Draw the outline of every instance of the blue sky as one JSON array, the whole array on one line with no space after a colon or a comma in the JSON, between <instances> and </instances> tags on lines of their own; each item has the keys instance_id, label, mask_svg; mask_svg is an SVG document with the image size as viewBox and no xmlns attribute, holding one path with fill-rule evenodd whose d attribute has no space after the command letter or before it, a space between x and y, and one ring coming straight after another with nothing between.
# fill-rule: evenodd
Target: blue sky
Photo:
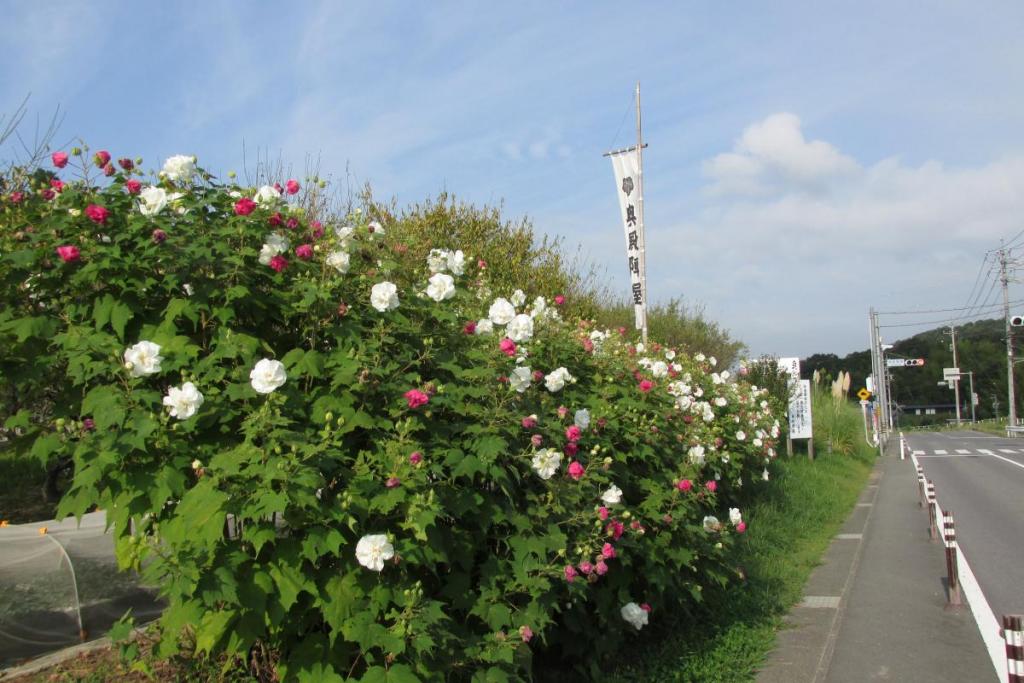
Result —
<instances>
[{"instance_id":1,"label":"blue sky","mask_svg":"<svg viewBox=\"0 0 1024 683\"><path fill-rule=\"evenodd\" d=\"M420 201L444 189L477 203L503 201L509 217L529 216L540 233L561 236L601 269L611 286L627 291L624 247L607 148L629 144L634 134L630 106L634 82L642 81L646 137L645 178L649 289L655 301L681 295L748 343L754 353L844 352L867 347L866 318L869 305L884 310L965 306L985 251L1024 228L1024 5L1018 2L532 3L245 3L209 2L141 3L9 3L0 33L0 106L9 113L29 91L31 114L46 118L58 104L66 114L58 142L79 137L116 155L144 156L150 168L174 153L194 154L213 172L242 169L242 146L278 154L301 170L308 155L321 156L321 172L343 182L346 170L402 203Z\"/></svg>"}]
</instances>

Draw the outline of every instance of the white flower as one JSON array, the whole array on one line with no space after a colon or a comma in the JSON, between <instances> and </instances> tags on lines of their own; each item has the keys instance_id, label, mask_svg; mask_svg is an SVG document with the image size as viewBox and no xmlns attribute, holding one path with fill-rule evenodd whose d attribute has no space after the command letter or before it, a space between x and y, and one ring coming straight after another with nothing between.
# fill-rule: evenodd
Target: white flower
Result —
<instances>
[{"instance_id":1,"label":"white flower","mask_svg":"<svg viewBox=\"0 0 1024 683\"><path fill-rule=\"evenodd\" d=\"M607 505L614 505L620 503L622 498L622 491L616 485L612 485L601 495L601 500Z\"/></svg>"},{"instance_id":2,"label":"white flower","mask_svg":"<svg viewBox=\"0 0 1024 683\"><path fill-rule=\"evenodd\" d=\"M708 359L708 360L711 366L713 367L717 365L717 359L713 356Z\"/></svg>"},{"instance_id":3,"label":"white flower","mask_svg":"<svg viewBox=\"0 0 1024 683\"><path fill-rule=\"evenodd\" d=\"M285 383L287 377L284 365L279 361L264 358L257 362L253 369L250 373L251 385L258 393L265 394L269 394Z\"/></svg>"},{"instance_id":4,"label":"white flower","mask_svg":"<svg viewBox=\"0 0 1024 683\"><path fill-rule=\"evenodd\" d=\"M762 479L765 481L769 481L769 471L765 467L762 474Z\"/></svg>"},{"instance_id":5,"label":"white flower","mask_svg":"<svg viewBox=\"0 0 1024 683\"><path fill-rule=\"evenodd\" d=\"M79 217L82 213L80 209L74 208L70 208L67 213L73 217Z\"/></svg>"},{"instance_id":6,"label":"white flower","mask_svg":"<svg viewBox=\"0 0 1024 683\"><path fill-rule=\"evenodd\" d=\"M202 468L203 466L202 462L198 459L194 459L191 464L192 469L197 470Z\"/></svg>"},{"instance_id":7,"label":"white flower","mask_svg":"<svg viewBox=\"0 0 1024 683\"><path fill-rule=\"evenodd\" d=\"M426 294L432 299L437 302L452 298L455 294L456 290L452 276L447 274L438 272L431 276L428 280L429 284L426 290Z\"/></svg>"},{"instance_id":8,"label":"white flower","mask_svg":"<svg viewBox=\"0 0 1024 683\"><path fill-rule=\"evenodd\" d=\"M648 613L634 602L629 602L621 608L620 612L623 619L629 623L639 631L642 627L648 624Z\"/></svg>"},{"instance_id":9,"label":"white flower","mask_svg":"<svg viewBox=\"0 0 1024 683\"><path fill-rule=\"evenodd\" d=\"M150 186L143 189L139 192L139 200L138 208L140 213L145 216L149 216L156 215L165 208L169 200L168 193L162 188L154 186Z\"/></svg>"},{"instance_id":10,"label":"white flower","mask_svg":"<svg viewBox=\"0 0 1024 683\"><path fill-rule=\"evenodd\" d=\"M186 382L180 387L170 387L167 394L163 399L163 405L168 407L170 416L180 420L184 420L194 416L204 401L204 397L192 382Z\"/></svg>"},{"instance_id":11,"label":"white flower","mask_svg":"<svg viewBox=\"0 0 1024 683\"><path fill-rule=\"evenodd\" d=\"M383 236L386 233L383 227L378 221L372 221L367 224L370 234L371 232L371 237L377 235Z\"/></svg>"},{"instance_id":12,"label":"white flower","mask_svg":"<svg viewBox=\"0 0 1024 683\"><path fill-rule=\"evenodd\" d=\"M706 356L702 353L698 353L695 357L694 355L694 360L698 362L702 362L706 360Z\"/></svg>"},{"instance_id":13,"label":"white flower","mask_svg":"<svg viewBox=\"0 0 1024 683\"><path fill-rule=\"evenodd\" d=\"M547 307L546 301L543 296L539 296L533 301L533 306L530 312L530 317L536 317L543 314Z\"/></svg>"},{"instance_id":14,"label":"white flower","mask_svg":"<svg viewBox=\"0 0 1024 683\"><path fill-rule=\"evenodd\" d=\"M448 253L446 250L436 249L431 249L427 257L427 264L431 273L439 273L445 271L448 265Z\"/></svg>"},{"instance_id":15,"label":"white flower","mask_svg":"<svg viewBox=\"0 0 1024 683\"><path fill-rule=\"evenodd\" d=\"M721 526L720 521L716 517L712 516L705 516L703 520L703 527L705 531L710 532L716 531L720 530Z\"/></svg>"},{"instance_id":16,"label":"white flower","mask_svg":"<svg viewBox=\"0 0 1024 683\"><path fill-rule=\"evenodd\" d=\"M675 359L676 353L674 350L670 349L665 352L665 358L669 361L671 361Z\"/></svg>"},{"instance_id":17,"label":"white flower","mask_svg":"<svg viewBox=\"0 0 1024 683\"><path fill-rule=\"evenodd\" d=\"M394 547L388 540L386 535L382 534L365 535L358 541L355 552L358 563L367 568L379 572L383 569L385 561L390 560L394 555Z\"/></svg>"},{"instance_id":18,"label":"white flower","mask_svg":"<svg viewBox=\"0 0 1024 683\"><path fill-rule=\"evenodd\" d=\"M287 238L277 233L269 233L265 238L265 242L262 247L259 256L259 262L263 265L269 265L272 259L276 256L288 251L290 244Z\"/></svg>"},{"instance_id":19,"label":"white flower","mask_svg":"<svg viewBox=\"0 0 1024 683\"><path fill-rule=\"evenodd\" d=\"M583 430L587 429L590 425L591 419L590 412L586 409L580 409L575 412L574 417L574 424Z\"/></svg>"},{"instance_id":20,"label":"white flower","mask_svg":"<svg viewBox=\"0 0 1024 683\"><path fill-rule=\"evenodd\" d=\"M562 453L552 448L537 450L532 459L532 467L542 479L546 480L551 478L559 469L562 459Z\"/></svg>"},{"instance_id":21,"label":"white flower","mask_svg":"<svg viewBox=\"0 0 1024 683\"><path fill-rule=\"evenodd\" d=\"M281 197L281 193L275 187L268 185L264 185L258 189L253 199L258 204L264 204L271 203Z\"/></svg>"},{"instance_id":22,"label":"white flower","mask_svg":"<svg viewBox=\"0 0 1024 683\"><path fill-rule=\"evenodd\" d=\"M326 264L334 268L340 273L344 274L348 272L350 265L350 256L348 252L341 250L336 250L329 253L325 260Z\"/></svg>"},{"instance_id":23,"label":"white flower","mask_svg":"<svg viewBox=\"0 0 1024 683\"><path fill-rule=\"evenodd\" d=\"M519 393L523 393L530 387L532 376L531 368L527 366L518 366L510 373L509 382L511 387Z\"/></svg>"},{"instance_id":24,"label":"white flower","mask_svg":"<svg viewBox=\"0 0 1024 683\"><path fill-rule=\"evenodd\" d=\"M193 286L189 283L185 283L182 287L183 290L187 296L191 296L194 294L194 290Z\"/></svg>"},{"instance_id":25,"label":"white flower","mask_svg":"<svg viewBox=\"0 0 1024 683\"><path fill-rule=\"evenodd\" d=\"M397 293L397 287L392 283L386 281L374 285L371 290L371 305L378 311L383 312L397 308L399 305L399 299Z\"/></svg>"},{"instance_id":26,"label":"white flower","mask_svg":"<svg viewBox=\"0 0 1024 683\"><path fill-rule=\"evenodd\" d=\"M739 508L729 508L729 519L731 524L735 526L742 522L742 517Z\"/></svg>"},{"instance_id":27,"label":"white flower","mask_svg":"<svg viewBox=\"0 0 1024 683\"><path fill-rule=\"evenodd\" d=\"M651 366L651 371L652 375L656 378L664 377L668 375L668 367L666 363L662 361L655 361Z\"/></svg>"},{"instance_id":28,"label":"white flower","mask_svg":"<svg viewBox=\"0 0 1024 683\"><path fill-rule=\"evenodd\" d=\"M727 405L727 399L723 397L716 397L714 400L715 405L719 407L723 407Z\"/></svg>"},{"instance_id":29,"label":"white flower","mask_svg":"<svg viewBox=\"0 0 1024 683\"><path fill-rule=\"evenodd\" d=\"M126 350L124 354L125 367L130 371L133 377L140 377L158 373L162 369L160 364L163 359L159 354L161 349L159 345L149 341L140 341Z\"/></svg>"},{"instance_id":30,"label":"white flower","mask_svg":"<svg viewBox=\"0 0 1024 683\"><path fill-rule=\"evenodd\" d=\"M485 335L490 334L493 330L493 324L489 318L484 318L477 322L475 330L475 334L480 335Z\"/></svg>"},{"instance_id":31,"label":"white flower","mask_svg":"<svg viewBox=\"0 0 1024 683\"><path fill-rule=\"evenodd\" d=\"M639 353L643 353L645 350L645 345L642 343L638 343L635 348L636 352Z\"/></svg>"},{"instance_id":32,"label":"white flower","mask_svg":"<svg viewBox=\"0 0 1024 683\"><path fill-rule=\"evenodd\" d=\"M746 433L741 430L737 431L735 436L737 440L742 441L746 439Z\"/></svg>"},{"instance_id":33,"label":"white flower","mask_svg":"<svg viewBox=\"0 0 1024 683\"><path fill-rule=\"evenodd\" d=\"M573 378L565 367L560 367L545 376L545 384L547 389L552 393L560 391L564 386L566 382L571 382Z\"/></svg>"},{"instance_id":34,"label":"white flower","mask_svg":"<svg viewBox=\"0 0 1024 683\"><path fill-rule=\"evenodd\" d=\"M462 250L457 250L453 252L448 252L447 261L448 269L455 275L463 275L465 271L465 256Z\"/></svg>"},{"instance_id":35,"label":"white flower","mask_svg":"<svg viewBox=\"0 0 1024 683\"><path fill-rule=\"evenodd\" d=\"M514 306L507 300L503 298L499 298L494 301L490 307L488 314L489 319L496 325L504 325L510 322L514 318L516 314Z\"/></svg>"},{"instance_id":36,"label":"white flower","mask_svg":"<svg viewBox=\"0 0 1024 683\"><path fill-rule=\"evenodd\" d=\"M691 447L688 451L688 455L690 462L698 466L704 466L706 457L704 447L700 445L696 445Z\"/></svg>"},{"instance_id":37,"label":"white flower","mask_svg":"<svg viewBox=\"0 0 1024 683\"><path fill-rule=\"evenodd\" d=\"M529 315L523 314L517 314L508 324L506 330L506 335L515 342L522 342L529 341L532 337L534 329L533 320Z\"/></svg>"},{"instance_id":38,"label":"white flower","mask_svg":"<svg viewBox=\"0 0 1024 683\"><path fill-rule=\"evenodd\" d=\"M512 305L516 307L520 307L524 304L526 300L526 296L524 292L520 289L516 289L513 293L510 299Z\"/></svg>"},{"instance_id":39,"label":"white flower","mask_svg":"<svg viewBox=\"0 0 1024 683\"><path fill-rule=\"evenodd\" d=\"M335 234L339 241L339 246L343 249L347 249L356 230L351 226L343 226L335 229Z\"/></svg>"},{"instance_id":40,"label":"white flower","mask_svg":"<svg viewBox=\"0 0 1024 683\"><path fill-rule=\"evenodd\" d=\"M731 373L727 370L723 370L720 374L721 378L724 380L728 380L731 375Z\"/></svg>"},{"instance_id":41,"label":"white flower","mask_svg":"<svg viewBox=\"0 0 1024 683\"><path fill-rule=\"evenodd\" d=\"M175 155L166 160L162 170L164 176L173 181L189 181L195 173L195 159L191 156L179 155Z\"/></svg>"},{"instance_id":42,"label":"white flower","mask_svg":"<svg viewBox=\"0 0 1024 683\"><path fill-rule=\"evenodd\" d=\"M752 442L752 443L755 447L759 448L763 446L763 440L760 438L755 438Z\"/></svg>"}]
</instances>

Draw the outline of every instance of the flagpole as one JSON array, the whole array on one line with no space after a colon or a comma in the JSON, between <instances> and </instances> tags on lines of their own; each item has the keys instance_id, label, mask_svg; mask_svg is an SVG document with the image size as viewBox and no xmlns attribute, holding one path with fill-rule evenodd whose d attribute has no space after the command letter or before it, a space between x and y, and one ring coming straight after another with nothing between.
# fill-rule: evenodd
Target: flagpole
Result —
<instances>
[{"instance_id":1,"label":"flagpole","mask_svg":"<svg viewBox=\"0 0 1024 683\"><path fill-rule=\"evenodd\" d=\"M648 337L647 304L646 260L645 245L644 212L643 187L642 152L643 147L640 96L640 81L636 85L636 118L637 140L636 144L638 168L638 204L639 241L638 239L640 276L643 297L642 306L643 315L642 330L642 341L646 345Z\"/></svg>"}]
</instances>

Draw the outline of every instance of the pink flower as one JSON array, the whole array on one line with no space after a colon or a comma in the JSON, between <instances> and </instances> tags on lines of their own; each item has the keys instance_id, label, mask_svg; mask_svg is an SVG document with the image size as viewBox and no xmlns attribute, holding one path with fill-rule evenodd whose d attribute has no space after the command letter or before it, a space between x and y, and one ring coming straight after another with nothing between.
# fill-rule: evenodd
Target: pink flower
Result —
<instances>
[{"instance_id":1,"label":"pink flower","mask_svg":"<svg viewBox=\"0 0 1024 683\"><path fill-rule=\"evenodd\" d=\"M716 482L712 480L713 481L708 481L705 486L707 490L711 492L715 492L717 489L717 484Z\"/></svg>"},{"instance_id":2,"label":"pink flower","mask_svg":"<svg viewBox=\"0 0 1024 683\"><path fill-rule=\"evenodd\" d=\"M614 540L618 540L622 535L625 528L622 522L613 519L606 527L606 533L612 536Z\"/></svg>"},{"instance_id":3,"label":"pink flower","mask_svg":"<svg viewBox=\"0 0 1024 683\"><path fill-rule=\"evenodd\" d=\"M428 395L416 389L412 389L404 393L404 397L407 401L409 409L415 409L428 403L429 399Z\"/></svg>"},{"instance_id":4,"label":"pink flower","mask_svg":"<svg viewBox=\"0 0 1024 683\"><path fill-rule=\"evenodd\" d=\"M109 177L115 175L115 169L112 163L108 163L101 168L105 176Z\"/></svg>"},{"instance_id":5,"label":"pink flower","mask_svg":"<svg viewBox=\"0 0 1024 683\"><path fill-rule=\"evenodd\" d=\"M300 185L295 179L291 179L286 182L286 190L289 195L293 195L299 193Z\"/></svg>"},{"instance_id":6,"label":"pink flower","mask_svg":"<svg viewBox=\"0 0 1024 683\"><path fill-rule=\"evenodd\" d=\"M132 160L128 158L122 158L118 160L118 163L122 169L126 171L130 171L134 168L134 164Z\"/></svg>"},{"instance_id":7,"label":"pink flower","mask_svg":"<svg viewBox=\"0 0 1024 683\"><path fill-rule=\"evenodd\" d=\"M594 349L594 345L592 341L588 338L584 337L581 342L584 349L587 353L593 353Z\"/></svg>"},{"instance_id":8,"label":"pink flower","mask_svg":"<svg viewBox=\"0 0 1024 683\"><path fill-rule=\"evenodd\" d=\"M53 165L58 168L63 168L67 165L68 161L68 154L62 151L58 151L51 154L51 158Z\"/></svg>"},{"instance_id":9,"label":"pink flower","mask_svg":"<svg viewBox=\"0 0 1024 683\"><path fill-rule=\"evenodd\" d=\"M243 197L235 202L234 207L234 211L236 215L242 216L251 214L256 209L256 204L251 198Z\"/></svg>"},{"instance_id":10,"label":"pink flower","mask_svg":"<svg viewBox=\"0 0 1024 683\"><path fill-rule=\"evenodd\" d=\"M129 194L137 194L140 192L142 185L140 181L136 179L130 179L125 182L125 187Z\"/></svg>"},{"instance_id":11,"label":"pink flower","mask_svg":"<svg viewBox=\"0 0 1024 683\"><path fill-rule=\"evenodd\" d=\"M25 195L21 192L15 191L10 194L9 197L11 203L16 204L21 203Z\"/></svg>"},{"instance_id":12,"label":"pink flower","mask_svg":"<svg viewBox=\"0 0 1024 683\"><path fill-rule=\"evenodd\" d=\"M639 521L637 520L633 520L630 524L630 528L633 530L640 530L642 527Z\"/></svg>"},{"instance_id":13,"label":"pink flower","mask_svg":"<svg viewBox=\"0 0 1024 683\"><path fill-rule=\"evenodd\" d=\"M607 507L601 506L598 511L599 518L603 521L608 519L609 511Z\"/></svg>"},{"instance_id":14,"label":"pink flower","mask_svg":"<svg viewBox=\"0 0 1024 683\"><path fill-rule=\"evenodd\" d=\"M535 434L531 436L531 444L535 447L540 447L543 442L543 436L540 434Z\"/></svg>"},{"instance_id":15,"label":"pink flower","mask_svg":"<svg viewBox=\"0 0 1024 683\"><path fill-rule=\"evenodd\" d=\"M641 609L646 612L651 612L652 610L651 606L647 603L642 603L640 606Z\"/></svg>"},{"instance_id":16,"label":"pink flower","mask_svg":"<svg viewBox=\"0 0 1024 683\"><path fill-rule=\"evenodd\" d=\"M587 575L591 574L593 570L593 565L589 561L585 561L579 564L579 570L582 574Z\"/></svg>"},{"instance_id":17,"label":"pink flower","mask_svg":"<svg viewBox=\"0 0 1024 683\"><path fill-rule=\"evenodd\" d=\"M532 638L534 634L533 633L529 626L524 625L519 628L520 635L524 643L528 643Z\"/></svg>"},{"instance_id":18,"label":"pink flower","mask_svg":"<svg viewBox=\"0 0 1024 683\"><path fill-rule=\"evenodd\" d=\"M568 408L563 405L556 410L560 419L564 419L568 413Z\"/></svg>"},{"instance_id":19,"label":"pink flower","mask_svg":"<svg viewBox=\"0 0 1024 683\"><path fill-rule=\"evenodd\" d=\"M400 485L400 481L398 477L391 476L387 479L385 483L386 488L390 488L389 489L398 487Z\"/></svg>"},{"instance_id":20,"label":"pink flower","mask_svg":"<svg viewBox=\"0 0 1024 683\"><path fill-rule=\"evenodd\" d=\"M40 195L46 200L53 200L56 196L56 192L52 189L45 189Z\"/></svg>"},{"instance_id":21,"label":"pink flower","mask_svg":"<svg viewBox=\"0 0 1024 683\"><path fill-rule=\"evenodd\" d=\"M581 479L584 475L585 471L584 467L577 461L573 460L568 466L567 471L570 477L577 481Z\"/></svg>"},{"instance_id":22,"label":"pink flower","mask_svg":"<svg viewBox=\"0 0 1024 683\"><path fill-rule=\"evenodd\" d=\"M653 382L645 379L639 382L639 389L642 393L646 393L650 391L653 387Z\"/></svg>"},{"instance_id":23,"label":"pink flower","mask_svg":"<svg viewBox=\"0 0 1024 683\"><path fill-rule=\"evenodd\" d=\"M544 379L544 373L539 370L534 370L532 374L533 381L538 382Z\"/></svg>"},{"instance_id":24,"label":"pink flower","mask_svg":"<svg viewBox=\"0 0 1024 683\"><path fill-rule=\"evenodd\" d=\"M102 168L110 162L111 156L108 151L102 150L95 153L93 157L93 161L97 168Z\"/></svg>"},{"instance_id":25,"label":"pink flower","mask_svg":"<svg viewBox=\"0 0 1024 683\"><path fill-rule=\"evenodd\" d=\"M286 227L293 230L299 226L299 220L293 217L289 217L285 223Z\"/></svg>"},{"instance_id":26,"label":"pink flower","mask_svg":"<svg viewBox=\"0 0 1024 683\"><path fill-rule=\"evenodd\" d=\"M56 250L62 260L67 263L72 263L80 260L80 251L78 247L69 245L58 246Z\"/></svg>"},{"instance_id":27,"label":"pink flower","mask_svg":"<svg viewBox=\"0 0 1024 683\"><path fill-rule=\"evenodd\" d=\"M499 345L501 351L510 357L514 356L516 352L516 346L514 342L510 339L506 337L502 339Z\"/></svg>"},{"instance_id":28,"label":"pink flower","mask_svg":"<svg viewBox=\"0 0 1024 683\"><path fill-rule=\"evenodd\" d=\"M95 223L100 225L104 225L109 215L109 210L104 207L99 205L91 204L85 210L86 215Z\"/></svg>"},{"instance_id":29,"label":"pink flower","mask_svg":"<svg viewBox=\"0 0 1024 683\"><path fill-rule=\"evenodd\" d=\"M423 458L422 453L418 451L414 451L414 452L410 454L409 459L410 464L415 466L421 463Z\"/></svg>"},{"instance_id":30,"label":"pink flower","mask_svg":"<svg viewBox=\"0 0 1024 683\"><path fill-rule=\"evenodd\" d=\"M676 486L678 490L683 492L687 492L691 490L693 486L692 481L688 479L684 479L677 482Z\"/></svg>"},{"instance_id":31,"label":"pink flower","mask_svg":"<svg viewBox=\"0 0 1024 683\"><path fill-rule=\"evenodd\" d=\"M87 417L82 420L82 426L83 430L87 431L91 431L95 430L95 423L93 419Z\"/></svg>"},{"instance_id":32,"label":"pink flower","mask_svg":"<svg viewBox=\"0 0 1024 683\"><path fill-rule=\"evenodd\" d=\"M574 443L579 441L582 435L581 429L576 425L571 425L566 429L565 434L567 440Z\"/></svg>"},{"instance_id":33,"label":"pink flower","mask_svg":"<svg viewBox=\"0 0 1024 683\"><path fill-rule=\"evenodd\" d=\"M626 327L622 327L620 326L617 330L618 334L621 336L625 336L627 332L627 331Z\"/></svg>"},{"instance_id":34,"label":"pink flower","mask_svg":"<svg viewBox=\"0 0 1024 683\"><path fill-rule=\"evenodd\" d=\"M477 265L479 269L486 269L487 267L487 263L484 259L479 259Z\"/></svg>"},{"instance_id":35,"label":"pink flower","mask_svg":"<svg viewBox=\"0 0 1024 683\"><path fill-rule=\"evenodd\" d=\"M538 423L536 417L531 415L521 419L521 426L525 429L532 429L536 427Z\"/></svg>"},{"instance_id":36,"label":"pink flower","mask_svg":"<svg viewBox=\"0 0 1024 683\"><path fill-rule=\"evenodd\" d=\"M572 583L575 579L577 575L576 569L571 565L566 565L564 569L564 574L566 582Z\"/></svg>"},{"instance_id":37,"label":"pink flower","mask_svg":"<svg viewBox=\"0 0 1024 683\"><path fill-rule=\"evenodd\" d=\"M295 252L297 257L303 260L310 260L313 256L313 248L311 244L306 243L296 247Z\"/></svg>"},{"instance_id":38,"label":"pink flower","mask_svg":"<svg viewBox=\"0 0 1024 683\"><path fill-rule=\"evenodd\" d=\"M312 236L314 240L321 238L324 234L325 231L322 225L319 221L314 221L310 224L312 229Z\"/></svg>"},{"instance_id":39,"label":"pink flower","mask_svg":"<svg viewBox=\"0 0 1024 683\"><path fill-rule=\"evenodd\" d=\"M283 220L280 212L276 212L269 217L268 218L268 224L274 227L280 226Z\"/></svg>"},{"instance_id":40,"label":"pink flower","mask_svg":"<svg viewBox=\"0 0 1024 683\"><path fill-rule=\"evenodd\" d=\"M612 559L616 557L616 552L614 546L610 543L603 543L601 554L604 559Z\"/></svg>"},{"instance_id":41,"label":"pink flower","mask_svg":"<svg viewBox=\"0 0 1024 683\"><path fill-rule=\"evenodd\" d=\"M736 526L736 531L739 533L744 533L747 527L745 522L741 521Z\"/></svg>"},{"instance_id":42,"label":"pink flower","mask_svg":"<svg viewBox=\"0 0 1024 683\"><path fill-rule=\"evenodd\" d=\"M279 273L283 271L288 265L287 259L283 255L277 254L270 260L269 265L273 270Z\"/></svg>"},{"instance_id":43,"label":"pink flower","mask_svg":"<svg viewBox=\"0 0 1024 683\"><path fill-rule=\"evenodd\" d=\"M563 305L565 302L565 298L563 295L559 294L554 297L554 303L559 306Z\"/></svg>"},{"instance_id":44,"label":"pink flower","mask_svg":"<svg viewBox=\"0 0 1024 683\"><path fill-rule=\"evenodd\" d=\"M50 180L50 184L51 188L55 190L56 192L60 192L64 189L65 185L60 179L55 178Z\"/></svg>"},{"instance_id":45,"label":"pink flower","mask_svg":"<svg viewBox=\"0 0 1024 683\"><path fill-rule=\"evenodd\" d=\"M273 186L274 188L280 195L281 192L282 194L284 189L279 182L275 182Z\"/></svg>"},{"instance_id":46,"label":"pink flower","mask_svg":"<svg viewBox=\"0 0 1024 683\"><path fill-rule=\"evenodd\" d=\"M599 560L595 566L595 570L598 575L602 576L606 574L608 570L608 566L603 560Z\"/></svg>"},{"instance_id":47,"label":"pink flower","mask_svg":"<svg viewBox=\"0 0 1024 683\"><path fill-rule=\"evenodd\" d=\"M154 243L159 244L163 243L167 238L166 232L161 229L154 229L151 236Z\"/></svg>"}]
</instances>

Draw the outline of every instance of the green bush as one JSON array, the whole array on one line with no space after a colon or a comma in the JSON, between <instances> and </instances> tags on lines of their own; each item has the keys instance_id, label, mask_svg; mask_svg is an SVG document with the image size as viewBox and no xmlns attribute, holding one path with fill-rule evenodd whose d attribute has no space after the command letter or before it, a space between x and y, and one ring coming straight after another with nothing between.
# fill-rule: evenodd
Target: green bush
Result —
<instances>
[{"instance_id":1,"label":"green bush","mask_svg":"<svg viewBox=\"0 0 1024 683\"><path fill-rule=\"evenodd\" d=\"M322 226L273 189L217 185L186 156L169 159L159 180L145 187L127 159L119 170L100 154L97 163L111 176L106 186L37 178L3 196L0 238L0 370L22 403L4 423L17 451L41 460L72 457L76 474L59 512L79 515L97 506L108 511L122 566L141 567L168 600L158 652L168 656L184 648L275 671L283 680L504 680L530 677L535 653L591 672L635 640L643 623L701 598L703 588L728 581L727 549L744 527L738 510L728 510L741 486L756 486L779 436L777 401L715 369L715 358L690 357L654 345L643 351L618 334L564 319L553 299L527 298L448 242L411 263L396 230L356 214Z\"/></svg>"}]
</instances>

